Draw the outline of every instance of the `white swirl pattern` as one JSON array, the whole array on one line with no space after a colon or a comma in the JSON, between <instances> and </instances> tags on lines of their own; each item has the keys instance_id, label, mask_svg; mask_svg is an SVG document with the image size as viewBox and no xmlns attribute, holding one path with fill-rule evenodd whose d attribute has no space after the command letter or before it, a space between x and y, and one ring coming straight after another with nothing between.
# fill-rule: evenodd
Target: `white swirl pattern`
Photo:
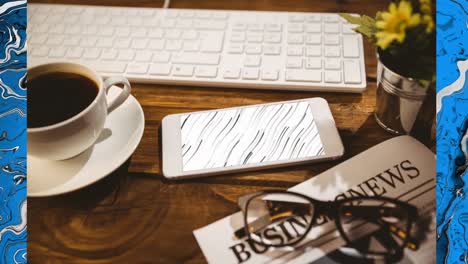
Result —
<instances>
[{"instance_id":1,"label":"white swirl pattern","mask_svg":"<svg viewBox=\"0 0 468 264\"><path fill-rule=\"evenodd\" d=\"M299 102L287 103L237 109L224 110L183 115L181 119L182 154L184 171L224 167L301 158L324 155L323 145L308 102Z\"/></svg>"}]
</instances>

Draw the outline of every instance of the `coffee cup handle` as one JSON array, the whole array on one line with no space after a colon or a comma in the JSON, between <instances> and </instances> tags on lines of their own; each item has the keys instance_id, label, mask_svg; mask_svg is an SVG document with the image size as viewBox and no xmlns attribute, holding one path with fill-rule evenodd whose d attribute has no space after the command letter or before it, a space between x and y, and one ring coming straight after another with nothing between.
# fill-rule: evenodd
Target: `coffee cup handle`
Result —
<instances>
[{"instance_id":1,"label":"coffee cup handle","mask_svg":"<svg viewBox=\"0 0 468 264\"><path fill-rule=\"evenodd\" d=\"M122 88L122 92L112 101L108 104L108 114L110 113L123 103L129 96L131 91L131 86L128 80L124 77L117 76L113 76L104 80L104 82L103 86L105 90L106 94L108 94L109 89L113 86L117 84L121 84L125 87Z\"/></svg>"}]
</instances>

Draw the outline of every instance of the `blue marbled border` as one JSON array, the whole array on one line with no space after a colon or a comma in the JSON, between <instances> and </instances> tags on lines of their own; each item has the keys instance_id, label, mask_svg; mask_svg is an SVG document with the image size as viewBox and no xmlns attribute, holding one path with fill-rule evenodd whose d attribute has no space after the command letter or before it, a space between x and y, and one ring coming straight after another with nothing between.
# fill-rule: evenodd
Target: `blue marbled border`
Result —
<instances>
[{"instance_id":1,"label":"blue marbled border","mask_svg":"<svg viewBox=\"0 0 468 264\"><path fill-rule=\"evenodd\" d=\"M26 1L10 1L0 0L0 246L1 252L0 263L27 263L27 231L26 224L27 220L26 213L27 209L26 202L27 191L26 184L26 111L27 104L26 99L27 92L23 84L26 74L26 24L27 18Z\"/></svg>"},{"instance_id":2,"label":"blue marbled border","mask_svg":"<svg viewBox=\"0 0 468 264\"><path fill-rule=\"evenodd\" d=\"M461 0L437 0L437 7L437 131L437 263L468 263L468 204L467 199L468 191L467 176L468 154L466 150L467 140L465 135L468 124L468 82L466 81L468 64L468 2Z\"/></svg>"}]
</instances>

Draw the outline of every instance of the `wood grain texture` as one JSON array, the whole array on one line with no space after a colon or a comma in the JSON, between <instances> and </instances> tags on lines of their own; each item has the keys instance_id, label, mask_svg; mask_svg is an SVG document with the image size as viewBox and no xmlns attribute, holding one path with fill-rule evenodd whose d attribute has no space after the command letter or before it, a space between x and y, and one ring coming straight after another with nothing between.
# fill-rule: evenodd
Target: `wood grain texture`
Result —
<instances>
[{"instance_id":1,"label":"wood grain texture","mask_svg":"<svg viewBox=\"0 0 468 264\"><path fill-rule=\"evenodd\" d=\"M240 195L254 191L274 188L285 189L310 178L374 145L392 137L377 125L374 119L376 62L374 49L366 43L365 47L368 88L364 94L343 94L232 89L133 84L133 94L145 110L146 126L142 141L133 156L118 170L98 183L70 194L55 197L29 199L28 217L29 227L28 255L30 263L202 263L206 261L191 231L237 211L236 199ZM339 161L215 177L178 181L167 181L161 175L160 152L160 126L162 118L168 114L313 97L321 96L328 100L345 146L346 155ZM387 4L385 0L337 1L287 0L172 0L171 7L180 8L260 10L331 12L351 12L373 14ZM162 5L162 0L74 0L64 1L29 1L35 2L158 7Z\"/></svg>"}]
</instances>

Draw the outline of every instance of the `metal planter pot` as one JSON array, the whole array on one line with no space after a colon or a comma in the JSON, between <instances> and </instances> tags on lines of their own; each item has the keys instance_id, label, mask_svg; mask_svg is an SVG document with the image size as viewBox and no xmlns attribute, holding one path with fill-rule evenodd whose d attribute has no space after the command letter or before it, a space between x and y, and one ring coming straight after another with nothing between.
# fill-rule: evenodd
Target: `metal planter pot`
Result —
<instances>
[{"instance_id":1,"label":"metal planter pot","mask_svg":"<svg viewBox=\"0 0 468 264\"><path fill-rule=\"evenodd\" d=\"M379 58L377 68L377 80L376 107L374 115L378 124L387 131L394 134L409 134L423 141L431 139L431 130L435 115L435 82L423 87L418 81L398 74L390 70Z\"/></svg>"}]
</instances>

